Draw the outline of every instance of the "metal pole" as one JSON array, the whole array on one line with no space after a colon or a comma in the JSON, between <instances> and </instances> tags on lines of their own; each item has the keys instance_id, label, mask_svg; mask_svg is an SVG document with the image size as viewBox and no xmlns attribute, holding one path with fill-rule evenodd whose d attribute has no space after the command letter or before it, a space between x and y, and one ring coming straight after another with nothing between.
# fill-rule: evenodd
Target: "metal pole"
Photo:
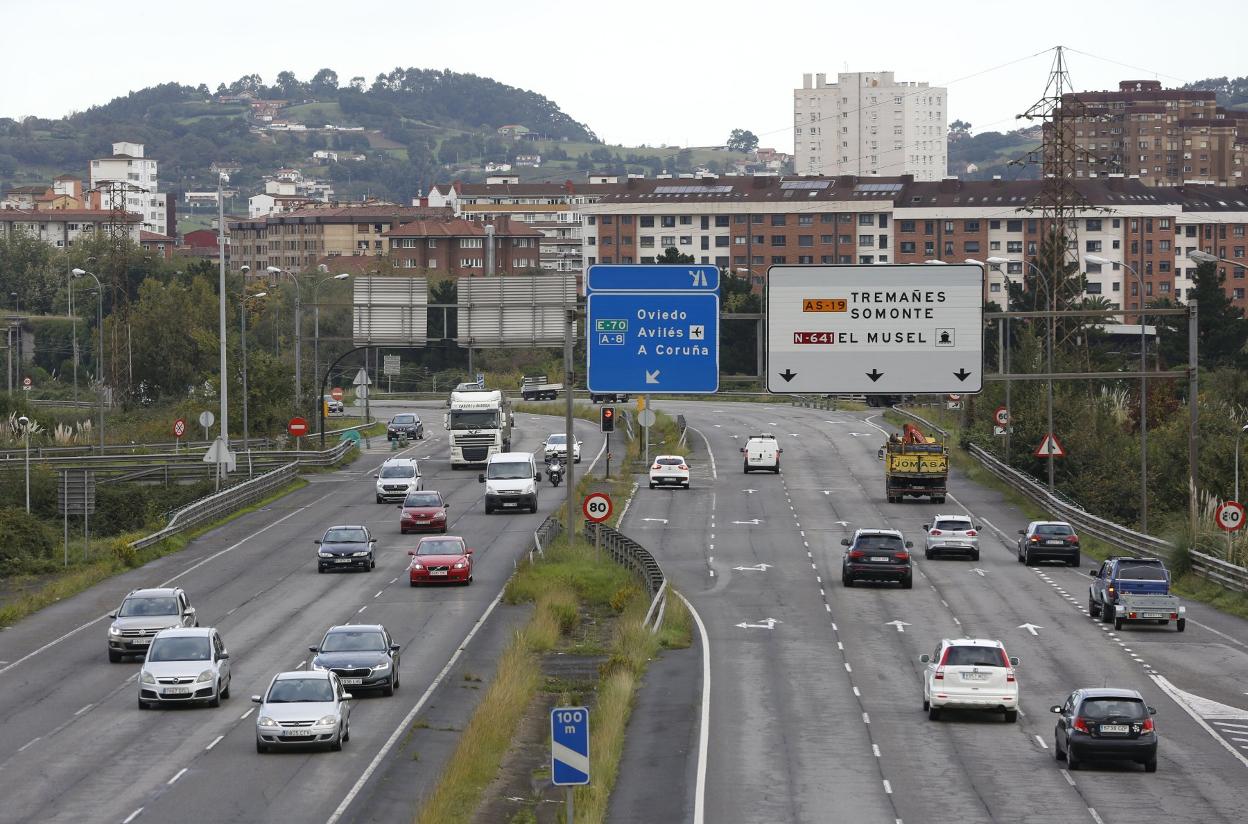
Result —
<instances>
[{"instance_id":1,"label":"metal pole","mask_svg":"<svg viewBox=\"0 0 1248 824\"><path fill-rule=\"evenodd\" d=\"M367 424L371 421L370 408L371 383L365 383L364 410L364 423ZM369 374L370 356L370 348L366 347L364 351L364 369L367 377Z\"/></svg>"},{"instance_id":2,"label":"metal pole","mask_svg":"<svg viewBox=\"0 0 1248 824\"><path fill-rule=\"evenodd\" d=\"M566 456L566 498L568 543L570 548L574 544L575 523L574 438L573 423L574 395L572 382L573 376L572 360L573 356L573 337L575 333L576 313L575 308L565 308L567 324L564 347L564 379L566 402L565 408ZM565 291L564 303L568 307L568 297Z\"/></svg>"},{"instance_id":3,"label":"metal pole","mask_svg":"<svg viewBox=\"0 0 1248 824\"><path fill-rule=\"evenodd\" d=\"M1005 441L1005 459L1007 465L1012 465L1012 455L1011 444L1013 417L1013 411L1011 403L1011 381L1007 378L1005 385L1005 403L1007 410L1007 417ZM1009 325L1009 318L1004 318L1005 330L1005 369L1007 376L1011 373L1010 356L1011 339ZM1007 312L1008 310L1008 298L1007 300Z\"/></svg>"},{"instance_id":4,"label":"metal pole","mask_svg":"<svg viewBox=\"0 0 1248 824\"><path fill-rule=\"evenodd\" d=\"M64 545L64 565L68 566L68 534L69 528L68 513L69 507L68 484L68 470L62 473L62 489L63 513Z\"/></svg>"},{"instance_id":5,"label":"metal pole","mask_svg":"<svg viewBox=\"0 0 1248 824\"><path fill-rule=\"evenodd\" d=\"M610 444L611 435L608 431L606 434L606 457L604 478L609 479L610 477L611 449Z\"/></svg>"},{"instance_id":6,"label":"metal pole","mask_svg":"<svg viewBox=\"0 0 1248 824\"><path fill-rule=\"evenodd\" d=\"M314 301L314 349L313 380L314 388L319 386L319 381L317 377L319 374L319 301L314 289L313 299ZM319 405L324 403L324 397L317 397L316 401Z\"/></svg>"},{"instance_id":7,"label":"metal pole","mask_svg":"<svg viewBox=\"0 0 1248 824\"><path fill-rule=\"evenodd\" d=\"M1141 532L1148 535L1148 478L1147 474L1148 456L1147 384L1146 374L1147 370L1147 345L1144 307L1145 307L1143 278L1133 270L1140 282L1140 313L1139 320L1141 327L1141 389L1140 412L1141 450L1141 499L1140 506Z\"/></svg>"},{"instance_id":8,"label":"metal pole","mask_svg":"<svg viewBox=\"0 0 1248 824\"><path fill-rule=\"evenodd\" d=\"M72 332L73 382L73 398L76 404L78 400L78 377L79 359L78 344L76 330L76 324L77 318L73 302L73 277L71 268L68 278L69 297L68 295L69 311L71 316Z\"/></svg>"},{"instance_id":9,"label":"metal pole","mask_svg":"<svg viewBox=\"0 0 1248 824\"><path fill-rule=\"evenodd\" d=\"M28 422L24 428L25 462L25 509L27 514L31 513L30 494L30 474L29 451L29 433L30 425Z\"/></svg>"},{"instance_id":10,"label":"metal pole","mask_svg":"<svg viewBox=\"0 0 1248 824\"><path fill-rule=\"evenodd\" d=\"M301 285L296 273L290 273L296 286L295 311L295 345L294 349L295 363L295 407L297 411L301 410L302 396L301 334Z\"/></svg>"},{"instance_id":11,"label":"metal pole","mask_svg":"<svg viewBox=\"0 0 1248 824\"><path fill-rule=\"evenodd\" d=\"M218 242L219 264L219 363L220 389L220 439L222 446L222 452L229 452L228 402L227 328L226 317L226 250L222 179L218 174ZM221 476L225 468L224 454L219 454L221 459L216 468L217 488L219 489Z\"/></svg>"},{"instance_id":12,"label":"metal pole","mask_svg":"<svg viewBox=\"0 0 1248 824\"><path fill-rule=\"evenodd\" d=\"M566 824L574 824L574 788L570 786L566 788Z\"/></svg>"},{"instance_id":13,"label":"metal pole","mask_svg":"<svg viewBox=\"0 0 1248 824\"><path fill-rule=\"evenodd\" d=\"M98 350L99 361L98 368L100 384L99 397L100 404L99 409L99 437L101 454L103 454L105 439L105 425L104 408L106 392L104 358L104 332L102 320L102 312L103 290L98 278L93 275L96 281L98 289L97 294L97 312Z\"/></svg>"},{"instance_id":14,"label":"metal pole","mask_svg":"<svg viewBox=\"0 0 1248 824\"><path fill-rule=\"evenodd\" d=\"M1197 533L1198 430L1198 301L1193 299L1188 301L1189 315L1189 345L1188 349L1189 367L1189 490L1189 519L1190 539L1194 544Z\"/></svg>"},{"instance_id":15,"label":"metal pole","mask_svg":"<svg viewBox=\"0 0 1248 824\"><path fill-rule=\"evenodd\" d=\"M644 456L644 462L648 472L649 464L649 457L648 426L643 426ZM650 410L650 402L649 395L644 395L645 401L644 400L646 410Z\"/></svg>"},{"instance_id":16,"label":"metal pole","mask_svg":"<svg viewBox=\"0 0 1248 824\"><path fill-rule=\"evenodd\" d=\"M1248 428L1248 424L1237 431L1235 453L1235 475L1234 498L1236 502L1240 502L1240 483L1239 464L1240 438L1245 428Z\"/></svg>"},{"instance_id":17,"label":"metal pole","mask_svg":"<svg viewBox=\"0 0 1248 824\"><path fill-rule=\"evenodd\" d=\"M242 361L242 415L243 437L243 448L249 450L248 385L247 347L246 340L246 316L247 312L246 299L246 287L244 283L244 292L240 304L240 317L241 339L240 345Z\"/></svg>"}]
</instances>

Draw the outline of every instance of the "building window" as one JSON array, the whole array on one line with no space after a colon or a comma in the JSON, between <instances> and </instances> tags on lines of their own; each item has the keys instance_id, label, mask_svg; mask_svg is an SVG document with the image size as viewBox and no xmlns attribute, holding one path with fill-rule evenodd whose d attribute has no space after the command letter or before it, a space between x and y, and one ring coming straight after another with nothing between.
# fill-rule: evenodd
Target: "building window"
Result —
<instances>
[{"instance_id":1,"label":"building window","mask_svg":"<svg viewBox=\"0 0 1248 824\"><path fill-rule=\"evenodd\" d=\"M781 247L786 245L786 235L771 235L770 240L770 245L773 247Z\"/></svg>"},{"instance_id":2,"label":"building window","mask_svg":"<svg viewBox=\"0 0 1248 824\"><path fill-rule=\"evenodd\" d=\"M899 227L899 231L903 233L915 233L915 221L911 220L901 220Z\"/></svg>"},{"instance_id":3,"label":"building window","mask_svg":"<svg viewBox=\"0 0 1248 824\"><path fill-rule=\"evenodd\" d=\"M483 238L460 238L458 244L459 248L483 248Z\"/></svg>"},{"instance_id":4,"label":"building window","mask_svg":"<svg viewBox=\"0 0 1248 824\"><path fill-rule=\"evenodd\" d=\"M639 244L641 248L653 248L655 244L654 243L654 236L641 236Z\"/></svg>"},{"instance_id":5,"label":"building window","mask_svg":"<svg viewBox=\"0 0 1248 824\"><path fill-rule=\"evenodd\" d=\"M930 257L934 256L935 252L935 247L934 242L930 241L925 241L924 246L924 253L925 257Z\"/></svg>"},{"instance_id":6,"label":"building window","mask_svg":"<svg viewBox=\"0 0 1248 824\"><path fill-rule=\"evenodd\" d=\"M874 260L873 255L860 255L857 262L861 265L866 265L873 264Z\"/></svg>"},{"instance_id":7,"label":"building window","mask_svg":"<svg viewBox=\"0 0 1248 824\"><path fill-rule=\"evenodd\" d=\"M798 226L809 226L813 225L813 215L807 214L800 214L798 217Z\"/></svg>"},{"instance_id":8,"label":"building window","mask_svg":"<svg viewBox=\"0 0 1248 824\"><path fill-rule=\"evenodd\" d=\"M969 232L976 232L980 231L980 220L964 220L964 231Z\"/></svg>"},{"instance_id":9,"label":"building window","mask_svg":"<svg viewBox=\"0 0 1248 824\"><path fill-rule=\"evenodd\" d=\"M679 245L692 245L693 241L692 236L680 236L679 241Z\"/></svg>"},{"instance_id":10,"label":"building window","mask_svg":"<svg viewBox=\"0 0 1248 824\"><path fill-rule=\"evenodd\" d=\"M663 248L673 248L676 244L676 240L675 236L661 236L660 243Z\"/></svg>"},{"instance_id":11,"label":"building window","mask_svg":"<svg viewBox=\"0 0 1248 824\"><path fill-rule=\"evenodd\" d=\"M679 216L679 221L680 225L692 225L692 216L684 215Z\"/></svg>"},{"instance_id":12,"label":"building window","mask_svg":"<svg viewBox=\"0 0 1248 824\"><path fill-rule=\"evenodd\" d=\"M870 213L858 215L858 226L875 226L875 215Z\"/></svg>"},{"instance_id":13,"label":"building window","mask_svg":"<svg viewBox=\"0 0 1248 824\"><path fill-rule=\"evenodd\" d=\"M1006 232L1023 232L1023 222L1020 218L1016 220L1006 220Z\"/></svg>"},{"instance_id":14,"label":"building window","mask_svg":"<svg viewBox=\"0 0 1248 824\"><path fill-rule=\"evenodd\" d=\"M798 239L799 243L799 247L812 247L814 244L814 235L799 235Z\"/></svg>"},{"instance_id":15,"label":"building window","mask_svg":"<svg viewBox=\"0 0 1248 824\"><path fill-rule=\"evenodd\" d=\"M461 258L460 263L461 268L482 268L482 260L478 258Z\"/></svg>"},{"instance_id":16,"label":"building window","mask_svg":"<svg viewBox=\"0 0 1248 824\"><path fill-rule=\"evenodd\" d=\"M777 256L773 255L771 258L771 262L773 265L780 264L785 264L787 261L786 257L782 255Z\"/></svg>"},{"instance_id":17,"label":"building window","mask_svg":"<svg viewBox=\"0 0 1248 824\"><path fill-rule=\"evenodd\" d=\"M858 235L858 246L873 247L875 236L867 234Z\"/></svg>"},{"instance_id":18,"label":"building window","mask_svg":"<svg viewBox=\"0 0 1248 824\"><path fill-rule=\"evenodd\" d=\"M723 235L715 237L715 247L720 248L728 247L730 244L730 238L726 235Z\"/></svg>"},{"instance_id":19,"label":"building window","mask_svg":"<svg viewBox=\"0 0 1248 824\"><path fill-rule=\"evenodd\" d=\"M1102 219L1086 219L1086 227L1087 231L1102 231Z\"/></svg>"},{"instance_id":20,"label":"building window","mask_svg":"<svg viewBox=\"0 0 1248 824\"><path fill-rule=\"evenodd\" d=\"M728 215L715 215L715 227L728 227L730 218Z\"/></svg>"},{"instance_id":21,"label":"building window","mask_svg":"<svg viewBox=\"0 0 1248 824\"><path fill-rule=\"evenodd\" d=\"M770 222L770 226L784 226L786 223L786 214L772 214Z\"/></svg>"},{"instance_id":22,"label":"building window","mask_svg":"<svg viewBox=\"0 0 1248 824\"><path fill-rule=\"evenodd\" d=\"M1085 251L1091 253L1100 253L1102 250L1102 241L1098 240L1087 240L1085 243Z\"/></svg>"},{"instance_id":23,"label":"building window","mask_svg":"<svg viewBox=\"0 0 1248 824\"><path fill-rule=\"evenodd\" d=\"M654 216L640 216L640 227L654 227Z\"/></svg>"},{"instance_id":24,"label":"building window","mask_svg":"<svg viewBox=\"0 0 1248 824\"><path fill-rule=\"evenodd\" d=\"M765 216L761 214L751 214L750 217L750 223L760 225L765 222L764 218Z\"/></svg>"},{"instance_id":25,"label":"building window","mask_svg":"<svg viewBox=\"0 0 1248 824\"><path fill-rule=\"evenodd\" d=\"M951 241L945 241L943 247L945 256L952 256L954 253L954 243Z\"/></svg>"},{"instance_id":26,"label":"building window","mask_svg":"<svg viewBox=\"0 0 1248 824\"><path fill-rule=\"evenodd\" d=\"M964 253L980 253L980 241L964 241Z\"/></svg>"},{"instance_id":27,"label":"building window","mask_svg":"<svg viewBox=\"0 0 1248 824\"><path fill-rule=\"evenodd\" d=\"M665 215L660 217L661 225L664 228L674 228L676 224L675 221L675 216Z\"/></svg>"},{"instance_id":28,"label":"building window","mask_svg":"<svg viewBox=\"0 0 1248 824\"><path fill-rule=\"evenodd\" d=\"M814 264L814 256L807 256L803 255L798 257L798 264Z\"/></svg>"},{"instance_id":29,"label":"building window","mask_svg":"<svg viewBox=\"0 0 1248 824\"><path fill-rule=\"evenodd\" d=\"M913 254L915 251L915 242L911 241L902 241L900 244L900 252L904 254Z\"/></svg>"},{"instance_id":30,"label":"building window","mask_svg":"<svg viewBox=\"0 0 1248 824\"><path fill-rule=\"evenodd\" d=\"M1099 282L1088 281L1086 285L1086 293L1094 295L1102 294L1102 284Z\"/></svg>"},{"instance_id":31,"label":"building window","mask_svg":"<svg viewBox=\"0 0 1248 824\"><path fill-rule=\"evenodd\" d=\"M1011 261L1007 263L1007 274L1022 274L1023 268L1023 263L1020 261Z\"/></svg>"}]
</instances>

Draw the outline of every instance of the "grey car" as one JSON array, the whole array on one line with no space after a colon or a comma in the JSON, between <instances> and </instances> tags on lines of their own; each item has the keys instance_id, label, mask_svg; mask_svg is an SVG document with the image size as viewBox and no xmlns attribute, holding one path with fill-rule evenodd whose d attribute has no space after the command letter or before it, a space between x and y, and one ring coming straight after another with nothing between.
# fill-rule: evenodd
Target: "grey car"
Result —
<instances>
[{"instance_id":1,"label":"grey car","mask_svg":"<svg viewBox=\"0 0 1248 824\"><path fill-rule=\"evenodd\" d=\"M172 627L191 627L198 626L195 609L190 603L185 591L180 588L147 588L133 590L128 593L117 611L108 614L113 620L107 631L108 655L110 662L118 663L126 656L144 656L157 632Z\"/></svg>"},{"instance_id":2,"label":"grey car","mask_svg":"<svg viewBox=\"0 0 1248 824\"><path fill-rule=\"evenodd\" d=\"M220 634L215 628L194 627L163 629L153 640L139 675L138 707L143 710L155 705L183 704L203 702L212 707L219 707L221 699L229 699L231 677L230 658Z\"/></svg>"},{"instance_id":3,"label":"grey car","mask_svg":"<svg viewBox=\"0 0 1248 824\"><path fill-rule=\"evenodd\" d=\"M349 719L352 695L346 692L337 675L331 671L289 671L275 676L264 696L251 696L251 701L260 705L256 718L256 748L261 754L274 748L303 745L323 745L337 752L350 738Z\"/></svg>"}]
</instances>

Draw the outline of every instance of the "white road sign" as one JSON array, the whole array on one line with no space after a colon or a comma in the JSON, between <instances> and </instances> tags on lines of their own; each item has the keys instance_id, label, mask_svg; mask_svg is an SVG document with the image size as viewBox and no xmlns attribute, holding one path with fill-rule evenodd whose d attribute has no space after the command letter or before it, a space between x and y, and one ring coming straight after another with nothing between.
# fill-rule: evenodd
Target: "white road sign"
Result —
<instances>
[{"instance_id":1,"label":"white road sign","mask_svg":"<svg viewBox=\"0 0 1248 824\"><path fill-rule=\"evenodd\" d=\"M400 373L400 355L383 355L383 374L387 376L398 376Z\"/></svg>"},{"instance_id":2,"label":"white road sign","mask_svg":"<svg viewBox=\"0 0 1248 824\"><path fill-rule=\"evenodd\" d=\"M769 268L767 294L767 387L773 393L972 393L982 391L983 371L982 327L984 274L981 267L968 264L943 265L773 266Z\"/></svg>"}]
</instances>

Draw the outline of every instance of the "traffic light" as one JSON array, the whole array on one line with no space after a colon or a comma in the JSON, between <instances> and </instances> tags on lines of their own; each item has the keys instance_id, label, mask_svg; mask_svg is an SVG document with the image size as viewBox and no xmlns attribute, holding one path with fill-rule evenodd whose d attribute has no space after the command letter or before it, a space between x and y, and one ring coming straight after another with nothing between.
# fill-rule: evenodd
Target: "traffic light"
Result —
<instances>
[{"instance_id":1,"label":"traffic light","mask_svg":"<svg viewBox=\"0 0 1248 824\"><path fill-rule=\"evenodd\" d=\"M612 406L603 406L600 410L600 431L604 433L615 432L615 408Z\"/></svg>"}]
</instances>

